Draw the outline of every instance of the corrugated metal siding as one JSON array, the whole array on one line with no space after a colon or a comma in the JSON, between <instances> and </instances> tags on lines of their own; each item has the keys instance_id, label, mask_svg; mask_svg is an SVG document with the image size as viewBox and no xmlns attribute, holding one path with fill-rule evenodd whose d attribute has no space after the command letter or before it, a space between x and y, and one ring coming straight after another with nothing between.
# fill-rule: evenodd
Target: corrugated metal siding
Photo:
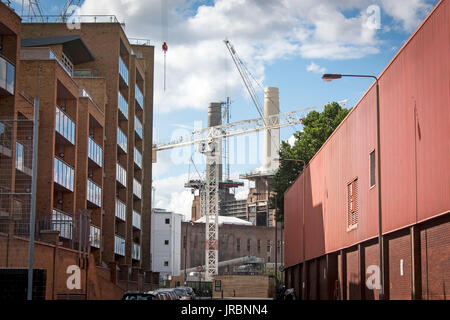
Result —
<instances>
[{"instance_id":1,"label":"corrugated metal siding","mask_svg":"<svg viewBox=\"0 0 450 320\"><path fill-rule=\"evenodd\" d=\"M380 77L381 141L383 232L389 232L443 213L450 209L450 84L449 71L450 49L449 0L441 2L427 20L385 70ZM375 88L373 85L312 160L305 170L306 181L305 198L306 260L320 256L377 236L378 232L377 187L370 188L369 155L376 145L376 103ZM302 261L301 227L303 174L285 194L285 265L290 266ZM358 179L358 193L359 219L357 228L347 231L347 184L354 178Z\"/></svg>"}]
</instances>

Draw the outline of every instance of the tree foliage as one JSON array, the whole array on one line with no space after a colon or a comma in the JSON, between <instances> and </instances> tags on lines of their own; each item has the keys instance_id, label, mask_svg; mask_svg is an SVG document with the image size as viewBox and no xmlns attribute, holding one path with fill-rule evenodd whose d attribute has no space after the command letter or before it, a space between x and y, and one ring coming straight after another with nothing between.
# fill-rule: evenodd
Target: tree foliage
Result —
<instances>
[{"instance_id":1,"label":"tree foliage","mask_svg":"<svg viewBox=\"0 0 450 320\"><path fill-rule=\"evenodd\" d=\"M279 154L281 159L295 159L304 160L307 165L315 154L349 112L349 110L341 107L337 102L333 102L326 105L322 112L312 111L302 120L303 130L294 133L295 141L293 147L286 141L282 141ZM294 161L280 161L280 165L272 181L272 190L276 193L270 200L272 208L277 208L277 220L282 222L284 215L284 192L289 188L299 175L303 169L303 163Z\"/></svg>"}]
</instances>

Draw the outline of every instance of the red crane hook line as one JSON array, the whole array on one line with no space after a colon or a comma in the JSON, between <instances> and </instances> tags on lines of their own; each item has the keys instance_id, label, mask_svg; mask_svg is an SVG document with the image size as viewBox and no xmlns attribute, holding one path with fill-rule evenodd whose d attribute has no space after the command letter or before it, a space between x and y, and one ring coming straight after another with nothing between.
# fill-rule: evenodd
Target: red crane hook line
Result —
<instances>
[{"instance_id":1,"label":"red crane hook line","mask_svg":"<svg viewBox=\"0 0 450 320\"><path fill-rule=\"evenodd\" d=\"M164 92L166 89L166 53L168 49L168 47L165 41L162 46L162 50L164 51Z\"/></svg>"}]
</instances>

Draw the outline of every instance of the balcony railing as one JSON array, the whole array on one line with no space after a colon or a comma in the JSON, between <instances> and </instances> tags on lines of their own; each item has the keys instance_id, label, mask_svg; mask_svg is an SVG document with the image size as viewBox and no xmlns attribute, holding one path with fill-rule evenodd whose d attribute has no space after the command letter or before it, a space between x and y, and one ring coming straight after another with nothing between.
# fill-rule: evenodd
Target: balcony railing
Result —
<instances>
[{"instance_id":1,"label":"balcony railing","mask_svg":"<svg viewBox=\"0 0 450 320\"><path fill-rule=\"evenodd\" d=\"M119 56L119 73L120 75L127 85L128 85L128 68L124 62L121 56Z\"/></svg>"},{"instance_id":2,"label":"balcony railing","mask_svg":"<svg viewBox=\"0 0 450 320\"><path fill-rule=\"evenodd\" d=\"M115 216L123 221L126 221L126 205L120 200L116 198Z\"/></svg>"},{"instance_id":3,"label":"balcony railing","mask_svg":"<svg viewBox=\"0 0 450 320\"><path fill-rule=\"evenodd\" d=\"M63 161L55 157L54 160L54 182L71 191L73 191L74 185L74 169Z\"/></svg>"},{"instance_id":4,"label":"balcony railing","mask_svg":"<svg viewBox=\"0 0 450 320\"><path fill-rule=\"evenodd\" d=\"M135 131L140 138L142 139L142 124L139 119L135 116Z\"/></svg>"},{"instance_id":5,"label":"balcony railing","mask_svg":"<svg viewBox=\"0 0 450 320\"><path fill-rule=\"evenodd\" d=\"M133 209L133 214L132 225L136 228L140 230L141 228L141 215L135 211Z\"/></svg>"},{"instance_id":6,"label":"balcony railing","mask_svg":"<svg viewBox=\"0 0 450 320\"><path fill-rule=\"evenodd\" d=\"M101 244L101 237L100 228L92 225L90 227L90 238L91 246L96 248L100 248Z\"/></svg>"},{"instance_id":7,"label":"balcony railing","mask_svg":"<svg viewBox=\"0 0 450 320\"><path fill-rule=\"evenodd\" d=\"M115 15L74 15L75 22L80 23L119 23L119 22ZM63 20L61 15L42 15L36 16L38 15L21 15L22 23L58 23L67 22Z\"/></svg>"},{"instance_id":8,"label":"balcony railing","mask_svg":"<svg viewBox=\"0 0 450 320\"><path fill-rule=\"evenodd\" d=\"M56 131L72 144L75 144L75 124L71 118L57 106L56 107L55 128Z\"/></svg>"},{"instance_id":9,"label":"balcony railing","mask_svg":"<svg viewBox=\"0 0 450 320\"><path fill-rule=\"evenodd\" d=\"M102 149L90 136L88 139L88 157L99 166L102 167L103 153Z\"/></svg>"},{"instance_id":10,"label":"balcony railing","mask_svg":"<svg viewBox=\"0 0 450 320\"><path fill-rule=\"evenodd\" d=\"M116 255L117 254L123 256L125 255L125 240L122 238L116 235L115 238L115 247L114 251Z\"/></svg>"},{"instance_id":11,"label":"balcony railing","mask_svg":"<svg viewBox=\"0 0 450 320\"><path fill-rule=\"evenodd\" d=\"M141 199L142 193L142 188L140 183L135 178L133 181L133 194L137 196L140 200Z\"/></svg>"},{"instance_id":12,"label":"balcony railing","mask_svg":"<svg viewBox=\"0 0 450 320\"><path fill-rule=\"evenodd\" d=\"M69 76L72 76L72 71L67 68L57 57L50 48L42 47L27 47L25 48L21 48L20 56L21 60L53 60L57 61L62 68L67 72Z\"/></svg>"},{"instance_id":13,"label":"balcony railing","mask_svg":"<svg viewBox=\"0 0 450 320\"><path fill-rule=\"evenodd\" d=\"M138 166L138 167L142 169L142 156L140 152L136 149L136 146L134 149L134 161Z\"/></svg>"},{"instance_id":14,"label":"balcony railing","mask_svg":"<svg viewBox=\"0 0 450 320\"><path fill-rule=\"evenodd\" d=\"M0 56L0 87L4 89L10 93L10 94L14 94L15 66L4 58L5 57Z\"/></svg>"},{"instance_id":15,"label":"balcony railing","mask_svg":"<svg viewBox=\"0 0 450 320\"><path fill-rule=\"evenodd\" d=\"M135 98L138 103L139 106L142 110L144 105L143 102L143 95L141 91L137 85L135 87Z\"/></svg>"},{"instance_id":16,"label":"balcony railing","mask_svg":"<svg viewBox=\"0 0 450 320\"><path fill-rule=\"evenodd\" d=\"M141 254L140 245L136 243L133 243L132 254L132 259L136 260L140 260Z\"/></svg>"},{"instance_id":17,"label":"balcony railing","mask_svg":"<svg viewBox=\"0 0 450 320\"><path fill-rule=\"evenodd\" d=\"M96 206L101 207L102 203L102 190L100 186L99 186L89 179L88 178L87 185L87 200L93 204L98 205Z\"/></svg>"},{"instance_id":18,"label":"balcony railing","mask_svg":"<svg viewBox=\"0 0 450 320\"><path fill-rule=\"evenodd\" d=\"M127 174L126 170L119 164L117 162L116 167L116 180L124 186L126 186Z\"/></svg>"},{"instance_id":19,"label":"balcony railing","mask_svg":"<svg viewBox=\"0 0 450 320\"><path fill-rule=\"evenodd\" d=\"M71 216L66 214L61 211L54 209L53 208L52 216L52 220L51 222L52 226L52 230L59 231L60 233L60 237L67 239L72 239L73 229L73 221Z\"/></svg>"},{"instance_id":20,"label":"balcony railing","mask_svg":"<svg viewBox=\"0 0 450 320\"><path fill-rule=\"evenodd\" d=\"M126 153L127 153L127 137L118 126L117 131L117 143L120 148Z\"/></svg>"},{"instance_id":21,"label":"balcony railing","mask_svg":"<svg viewBox=\"0 0 450 320\"><path fill-rule=\"evenodd\" d=\"M120 92L118 94L118 107L120 111L127 120L128 118L128 103Z\"/></svg>"}]
</instances>

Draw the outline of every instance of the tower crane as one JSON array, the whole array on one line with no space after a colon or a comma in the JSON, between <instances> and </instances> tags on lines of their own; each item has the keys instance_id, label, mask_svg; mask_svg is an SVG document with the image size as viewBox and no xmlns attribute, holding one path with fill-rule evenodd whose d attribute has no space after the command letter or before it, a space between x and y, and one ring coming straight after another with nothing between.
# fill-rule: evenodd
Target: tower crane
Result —
<instances>
[{"instance_id":1,"label":"tower crane","mask_svg":"<svg viewBox=\"0 0 450 320\"><path fill-rule=\"evenodd\" d=\"M166 143L154 144L153 149L154 152L193 145L198 145L198 151L206 156L207 169L205 182L202 187L205 192L199 194L204 194L204 198L201 202L201 210L206 219L205 224L205 277L207 281L212 280L213 276L218 273L218 242L219 188L220 180L218 168L221 160L221 151L219 147L221 139L228 138L234 136L252 133L262 130L275 129L292 125L300 124L308 111L322 107L322 106L310 108L258 118L229 123L217 126L210 127L193 131L190 136L182 137Z\"/></svg>"}]
</instances>

